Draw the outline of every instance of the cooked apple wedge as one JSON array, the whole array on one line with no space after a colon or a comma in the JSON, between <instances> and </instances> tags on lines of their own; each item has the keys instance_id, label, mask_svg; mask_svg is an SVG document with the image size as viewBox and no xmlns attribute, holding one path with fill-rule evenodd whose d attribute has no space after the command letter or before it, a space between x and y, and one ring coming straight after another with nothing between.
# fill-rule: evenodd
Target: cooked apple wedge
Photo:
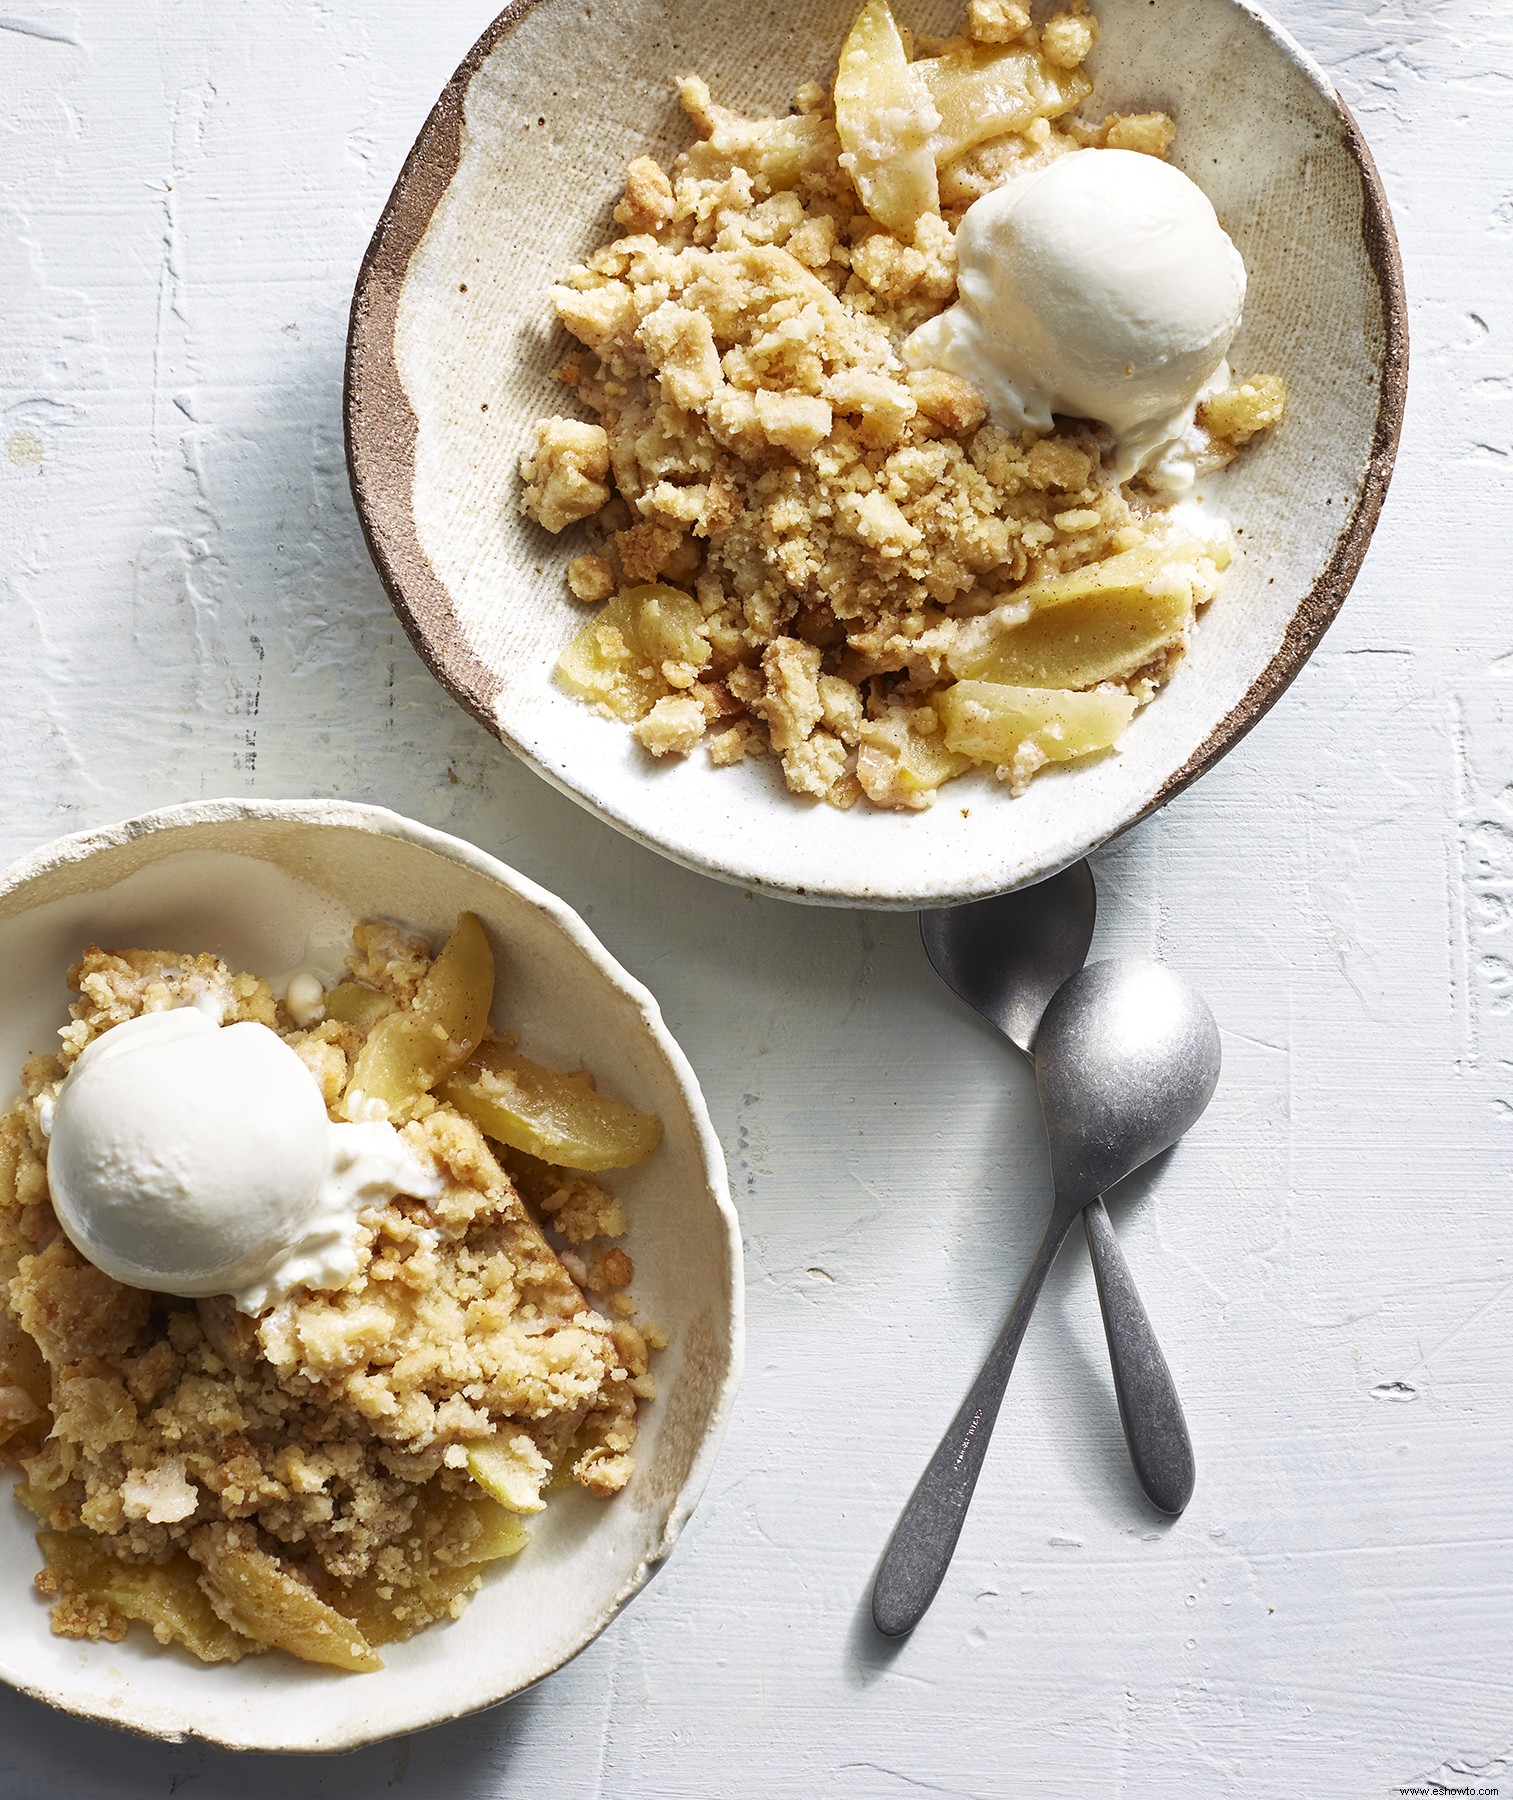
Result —
<instances>
[{"instance_id":1,"label":"cooked apple wedge","mask_svg":"<svg viewBox=\"0 0 1513 1800\"><path fill-rule=\"evenodd\" d=\"M611 599L566 647L555 670L560 684L577 697L604 707L616 717L631 723L639 720L670 690L661 668L666 661L702 668L712 655L703 630L703 614L697 602L684 591L658 582L626 589Z\"/></svg>"},{"instance_id":2,"label":"cooked apple wedge","mask_svg":"<svg viewBox=\"0 0 1513 1800\"><path fill-rule=\"evenodd\" d=\"M1000 612L969 623L947 661L959 677L1037 688L1087 689L1130 676L1183 638L1198 608L1212 597L1230 552L1222 543L1185 542L1178 544L1145 544L1092 565L1018 588Z\"/></svg>"},{"instance_id":3,"label":"cooked apple wedge","mask_svg":"<svg viewBox=\"0 0 1513 1800\"><path fill-rule=\"evenodd\" d=\"M1092 92L1092 81L1079 70L1065 71L1051 66L1034 50L1021 47L969 46L935 57L921 59L911 66L940 119L929 140L929 150L937 164L943 164L988 139L1024 131L1038 119L1058 117L1072 110Z\"/></svg>"},{"instance_id":4,"label":"cooked apple wedge","mask_svg":"<svg viewBox=\"0 0 1513 1800\"><path fill-rule=\"evenodd\" d=\"M629 1166L644 1159L661 1139L661 1120L597 1092L589 1072L563 1073L528 1060L497 1039L484 1045L470 1063L444 1084L440 1094L500 1143L554 1165L594 1172Z\"/></svg>"},{"instance_id":5,"label":"cooked apple wedge","mask_svg":"<svg viewBox=\"0 0 1513 1800\"><path fill-rule=\"evenodd\" d=\"M378 1019L359 1054L347 1091L349 1113L375 1101L393 1118L402 1118L416 1101L470 1058L486 1030L494 983L493 954L482 924L474 913L461 914L450 938L425 975L411 1005L387 1013Z\"/></svg>"},{"instance_id":6,"label":"cooked apple wedge","mask_svg":"<svg viewBox=\"0 0 1513 1800\"><path fill-rule=\"evenodd\" d=\"M1027 687L966 679L949 688L938 704L948 746L976 762L999 767L1012 764L1023 747L1030 746L1046 761L1066 761L1107 749L1118 740L1137 707L1134 698L1117 687L1101 687L1088 692Z\"/></svg>"},{"instance_id":7,"label":"cooked apple wedge","mask_svg":"<svg viewBox=\"0 0 1513 1800\"><path fill-rule=\"evenodd\" d=\"M521 1552L530 1542L530 1531L521 1521L516 1509L504 1505L491 1495L470 1496L467 1503L478 1529L478 1535L469 1547L469 1554L475 1566L505 1559Z\"/></svg>"},{"instance_id":8,"label":"cooked apple wedge","mask_svg":"<svg viewBox=\"0 0 1513 1800\"><path fill-rule=\"evenodd\" d=\"M1222 541L1181 540L1142 544L1096 563L1019 587L1010 598L1039 611L1086 599L1113 601L1184 592L1196 604L1205 604L1217 587L1217 573L1228 567L1231 558L1229 547Z\"/></svg>"},{"instance_id":9,"label":"cooked apple wedge","mask_svg":"<svg viewBox=\"0 0 1513 1800\"><path fill-rule=\"evenodd\" d=\"M968 762L949 748L938 731L926 736L896 716L866 723L861 728L856 777L874 804L898 810L923 810L932 803L936 789L968 768Z\"/></svg>"},{"instance_id":10,"label":"cooked apple wedge","mask_svg":"<svg viewBox=\"0 0 1513 1800\"><path fill-rule=\"evenodd\" d=\"M235 1630L303 1660L357 1672L373 1671L384 1666L357 1624L320 1599L311 1586L235 1528L213 1524L196 1533L188 1551L202 1569L201 1582L217 1617Z\"/></svg>"},{"instance_id":11,"label":"cooked apple wedge","mask_svg":"<svg viewBox=\"0 0 1513 1800\"><path fill-rule=\"evenodd\" d=\"M939 211L935 154L930 146L939 118L926 87L910 62L887 0L868 0L854 22L840 54L834 90L836 125L856 191L867 213L879 223L907 239L920 216Z\"/></svg>"},{"instance_id":12,"label":"cooked apple wedge","mask_svg":"<svg viewBox=\"0 0 1513 1800\"><path fill-rule=\"evenodd\" d=\"M150 1627L159 1643L179 1642L204 1663L235 1661L264 1647L218 1617L201 1585L197 1568L183 1553L160 1565L124 1563L111 1555L97 1539L81 1534L45 1530L37 1535L47 1574L55 1583L90 1602Z\"/></svg>"},{"instance_id":13,"label":"cooked apple wedge","mask_svg":"<svg viewBox=\"0 0 1513 1800\"><path fill-rule=\"evenodd\" d=\"M466 1446L467 1468L472 1479L496 1502L512 1514L531 1514L544 1510L545 1502L540 1498L541 1488L551 1475L550 1465L529 1438L522 1435L512 1439L497 1437L481 1440Z\"/></svg>"},{"instance_id":14,"label":"cooked apple wedge","mask_svg":"<svg viewBox=\"0 0 1513 1800\"><path fill-rule=\"evenodd\" d=\"M1007 628L991 649L968 661L961 672L970 678L1037 689L1087 689L1126 678L1181 641L1194 616L1190 594L1174 591L1162 594L1123 595L1111 600L1087 598L1033 616L1019 626Z\"/></svg>"},{"instance_id":15,"label":"cooked apple wedge","mask_svg":"<svg viewBox=\"0 0 1513 1800\"><path fill-rule=\"evenodd\" d=\"M333 987L326 996L324 1014L326 1019L352 1025L367 1032L385 1015L395 1010L395 1001L388 995L360 981L347 980Z\"/></svg>"}]
</instances>

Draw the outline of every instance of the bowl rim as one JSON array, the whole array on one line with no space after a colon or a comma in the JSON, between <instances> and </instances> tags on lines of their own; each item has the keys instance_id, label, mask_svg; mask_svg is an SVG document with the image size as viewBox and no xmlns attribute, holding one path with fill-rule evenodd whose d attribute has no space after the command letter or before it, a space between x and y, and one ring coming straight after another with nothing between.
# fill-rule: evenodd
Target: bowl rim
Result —
<instances>
[{"instance_id":1,"label":"bowl rim","mask_svg":"<svg viewBox=\"0 0 1513 1800\"><path fill-rule=\"evenodd\" d=\"M399 172L360 264L350 308L344 377L343 420L349 483L365 543L394 610L423 663L460 706L541 777L610 826L680 865L738 886L809 903L904 909L952 904L1003 890L984 887L896 897L813 889L685 854L621 817L546 764L513 736L491 706L492 679L462 631L451 596L421 546L412 502L419 424L400 377L394 344L398 307L411 260L460 163L467 91L473 77L505 37L544 0L510 0L471 47L436 100ZM1380 297L1383 337L1377 412L1360 488L1328 561L1290 615L1281 644L1244 693L1181 765L1111 831L1048 858L1011 887L1043 880L1137 825L1191 785L1254 727L1290 686L1340 611L1364 560L1385 501L1403 425L1409 366L1408 307L1400 249L1383 180L1357 121L1320 64L1254 0L1210 0L1252 20L1334 110L1361 183L1363 248Z\"/></svg>"},{"instance_id":2,"label":"bowl rim","mask_svg":"<svg viewBox=\"0 0 1513 1800\"><path fill-rule=\"evenodd\" d=\"M726 1430L744 1367L745 1302L741 1224L730 1191L724 1155L694 1069L666 1025L656 998L611 955L576 911L554 893L467 841L374 804L322 799L249 799L225 798L169 806L51 840L0 870L0 902L53 870L83 865L100 853L158 833L202 825L265 821L358 830L408 843L444 857L492 881L549 918L602 975L636 1007L652 1041L670 1067L694 1127L705 1184L725 1231L730 1273L725 1300L729 1310L728 1361L687 1476L669 1501L659 1540L573 1642L544 1669L502 1692L405 1724L357 1726L319 1744L260 1744L201 1728L187 1717L182 1729L134 1722L105 1706L55 1696L44 1684L0 1673L6 1686L65 1714L163 1743L197 1742L235 1751L303 1755L337 1754L458 1719L505 1702L564 1667L598 1637L666 1561L705 1490Z\"/></svg>"}]
</instances>

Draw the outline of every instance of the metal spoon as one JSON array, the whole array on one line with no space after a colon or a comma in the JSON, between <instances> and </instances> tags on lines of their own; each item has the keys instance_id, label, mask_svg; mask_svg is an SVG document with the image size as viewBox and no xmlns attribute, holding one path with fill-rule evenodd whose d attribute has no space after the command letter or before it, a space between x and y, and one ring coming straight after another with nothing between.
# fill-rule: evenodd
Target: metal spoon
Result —
<instances>
[{"instance_id":1,"label":"metal spoon","mask_svg":"<svg viewBox=\"0 0 1513 1800\"><path fill-rule=\"evenodd\" d=\"M1187 982L1158 964L1122 959L1091 965L1065 982L1047 1007L1035 1040L1037 1084L1050 1147L1055 1194L1050 1220L1004 1325L977 1378L905 1507L878 1570L871 1601L874 1624L888 1636L911 1630L934 1598L950 1562L1029 1317L1057 1253L1079 1213L1115 1183L1179 1139L1202 1114L1217 1084L1220 1058L1218 1031L1205 1003Z\"/></svg>"},{"instance_id":2,"label":"metal spoon","mask_svg":"<svg viewBox=\"0 0 1513 1800\"><path fill-rule=\"evenodd\" d=\"M1031 1053L1047 1003L1063 982L1083 967L1093 933L1098 898L1091 868L1085 859L1036 886L965 906L921 912L921 935L930 961L949 986L1025 1053ZM1195 1464L1190 1436L1171 1375L1135 1286L1102 1199L1084 1209L1083 1220L1107 1336L1119 1410L1136 1475L1151 1502L1164 1513L1180 1514L1190 1500L1195 1481Z\"/></svg>"}]
</instances>

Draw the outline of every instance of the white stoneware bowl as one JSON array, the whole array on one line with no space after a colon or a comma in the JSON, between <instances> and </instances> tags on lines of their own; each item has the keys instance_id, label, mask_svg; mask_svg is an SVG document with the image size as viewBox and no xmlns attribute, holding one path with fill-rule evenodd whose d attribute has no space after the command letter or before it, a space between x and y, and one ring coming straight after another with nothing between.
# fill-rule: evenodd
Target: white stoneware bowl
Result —
<instances>
[{"instance_id":1,"label":"white stoneware bowl","mask_svg":"<svg viewBox=\"0 0 1513 1800\"><path fill-rule=\"evenodd\" d=\"M859 0L782 0L750 9L691 0L605 0L589 13L567 0L514 0L473 48L433 110L384 212L356 285L349 343L346 438L354 492L375 562L418 649L456 698L538 771L616 827L691 867L740 883L820 901L907 908L976 898L1041 879L1130 826L1211 766L1282 694L1338 610L1363 557L1389 479L1407 379L1405 307L1395 241L1382 189L1359 131L1321 70L1288 36L1244 0L1094 0L1103 31L1092 61L1098 110L1168 109L1179 121L1176 159L1208 192L1246 259L1251 285L1235 366L1281 373L1292 397L1286 424L1210 484L1214 501L1241 531L1242 554L1173 683L1132 725L1118 754L1043 775L1016 801L981 775L952 784L923 815L883 814L861 805L846 814L789 796L768 762L716 771L699 752L677 767L654 765L625 730L569 699L550 680L555 658L585 617L565 592L563 565L583 546L572 531L555 540L518 515L516 464L534 418L574 407L551 373L569 344L554 324L547 285L605 238L628 158L647 152L665 160L690 138L671 89L674 75L696 68L727 105L782 113L801 80L827 76ZM897 0L905 24L938 33L958 28L964 0Z\"/></svg>"},{"instance_id":2,"label":"white stoneware bowl","mask_svg":"<svg viewBox=\"0 0 1513 1800\"><path fill-rule=\"evenodd\" d=\"M0 1678L66 1711L169 1740L200 1739L243 1750L339 1751L462 1715L506 1698L561 1666L600 1632L667 1556L705 1484L739 1375L743 1329L740 1237L717 1142L692 1069L664 1026L654 998L618 966L568 906L472 846L377 808L319 802L218 802L180 807L56 842L0 875L0 1063L9 1103L23 1057L51 1046L66 1015L65 969L85 944L206 949L268 977L334 954L356 920L380 914L416 926L439 943L465 908L487 924L500 967L495 1022L520 1031L523 1046L545 1060L586 1061L608 1090L662 1116L666 1135L653 1158L613 1178L630 1217L637 1295L671 1338L656 1364L660 1396L644 1410L634 1481L608 1504L578 1491L559 1493L533 1525L530 1547L491 1575L462 1618L385 1649L382 1672L344 1676L275 1654L207 1668L133 1630L119 1645L56 1639L31 1584L39 1563L31 1519L3 1488L0 1502Z\"/></svg>"}]
</instances>

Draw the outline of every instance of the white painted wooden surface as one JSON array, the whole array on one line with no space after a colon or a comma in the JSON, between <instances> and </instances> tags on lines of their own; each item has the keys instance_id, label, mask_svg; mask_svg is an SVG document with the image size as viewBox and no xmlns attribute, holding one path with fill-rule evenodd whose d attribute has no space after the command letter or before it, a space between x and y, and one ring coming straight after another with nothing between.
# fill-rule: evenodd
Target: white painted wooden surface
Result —
<instances>
[{"instance_id":1,"label":"white painted wooden surface","mask_svg":"<svg viewBox=\"0 0 1513 1800\"><path fill-rule=\"evenodd\" d=\"M494 0L6 1L0 7L0 587L4 857L78 826L195 795L327 793L380 801L476 840L566 896L656 992L705 1081L746 1225L751 1327L747 1381L713 1486L671 1566L597 1646L542 1689L475 1721L328 1764L267 1763L142 1745L0 1695L0 1796L261 1796L729 1796L1373 1796L1422 1779L1513 1792L1513 709L1509 496L1513 443L1513 22L1506 0L1282 0L1278 9L1357 108L1398 209L1413 305L1415 379L1399 472L1375 549L1341 621L1279 709L1200 786L1101 859L1105 947L1157 950L1200 981L1225 1027L1226 1077L1206 1121L1117 1217L1188 1404L1201 1464L1195 1503L1175 1526L1144 1511L1125 1464L1082 1248L1067 1254L1032 1330L951 1582L912 1642L888 1652L861 1622L872 1563L1030 1252L1046 1180L1027 1072L933 980L907 918L805 911L715 887L622 841L522 772L436 689L406 646L365 559L346 493L338 423L342 333L355 261L415 129Z\"/></svg>"}]
</instances>

